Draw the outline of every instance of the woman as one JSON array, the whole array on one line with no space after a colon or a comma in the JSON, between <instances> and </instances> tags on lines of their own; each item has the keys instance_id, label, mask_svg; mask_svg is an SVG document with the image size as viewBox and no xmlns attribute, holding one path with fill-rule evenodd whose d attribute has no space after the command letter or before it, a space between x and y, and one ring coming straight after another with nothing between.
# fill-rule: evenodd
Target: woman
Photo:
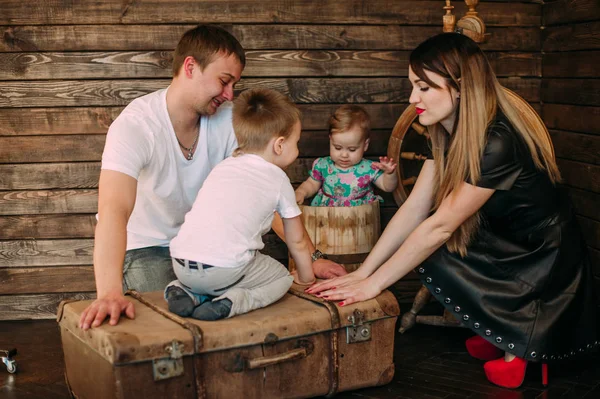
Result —
<instances>
[{"instance_id":1,"label":"woman","mask_svg":"<svg viewBox=\"0 0 600 399\"><path fill-rule=\"evenodd\" d=\"M522 384L528 360L546 362L570 357L598 346L596 306L592 277L584 243L568 201L556 186L560 176L545 130L528 123L507 99L482 51L470 38L449 32L430 38L413 51L410 58L409 79L414 87L409 102L415 104L420 124L427 126L432 140L432 153L425 162L411 194L392 219L363 265L356 271L346 276L318 283L306 291L326 299L340 301L341 306L372 298L416 267L420 276L433 295L465 325L477 334L466 342L470 355L488 361L484 366L487 378L498 385L515 389Z\"/></svg>"}]
</instances>

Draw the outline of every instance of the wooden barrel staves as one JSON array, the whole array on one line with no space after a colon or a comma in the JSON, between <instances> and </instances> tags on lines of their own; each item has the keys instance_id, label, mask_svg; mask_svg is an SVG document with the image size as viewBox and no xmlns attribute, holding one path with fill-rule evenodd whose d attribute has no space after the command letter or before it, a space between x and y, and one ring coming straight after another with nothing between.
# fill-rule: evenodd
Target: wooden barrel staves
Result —
<instances>
[{"instance_id":1,"label":"wooden barrel staves","mask_svg":"<svg viewBox=\"0 0 600 399\"><path fill-rule=\"evenodd\" d=\"M301 206L303 222L310 237L316 248L328 256L331 260L344 265L349 272L357 269L364 260L379 238L381 230L379 201L375 201L369 204L350 207L323 207ZM289 265L290 271L295 270L295 265L290 256Z\"/></svg>"}]
</instances>

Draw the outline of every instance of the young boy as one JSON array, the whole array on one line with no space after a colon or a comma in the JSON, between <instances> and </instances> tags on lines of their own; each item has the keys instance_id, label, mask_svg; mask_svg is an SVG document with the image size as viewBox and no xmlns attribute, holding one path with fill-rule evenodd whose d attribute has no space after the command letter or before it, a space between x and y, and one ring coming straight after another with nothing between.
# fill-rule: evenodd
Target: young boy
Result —
<instances>
[{"instance_id":1,"label":"young boy","mask_svg":"<svg viewBox=\"0 0 600 399\"><path fill-rule=\"evenodd\" d=\"M284 170L298 157L298 143L301 130L299 109L285 96L268 88L244 91L233 103L233 127L239 145L232 156L215 166L204 183L178 234L171 242L170 250L174 270L178 279L168 285L165 292L170 311L184 317L190 316L200 320L216 320L248 312L268 305L280 299L288 290L294 279L282 264L258 251L264 247L262 237L271 227L274 211L282 216L287 246L297 265L296 283L310 285L314 280L308 238L304 233L299 208L296 204L294 190ZM215 297L204 303L205 296Z\"/></svg>"}]
</instances>

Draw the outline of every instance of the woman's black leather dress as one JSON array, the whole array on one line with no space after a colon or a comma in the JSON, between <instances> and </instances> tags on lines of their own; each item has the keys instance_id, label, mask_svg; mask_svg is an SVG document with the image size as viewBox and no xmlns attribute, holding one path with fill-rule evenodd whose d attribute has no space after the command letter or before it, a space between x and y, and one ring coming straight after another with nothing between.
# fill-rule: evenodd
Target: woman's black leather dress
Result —
<instances>
[{"instance_id":1,"label":"woman's black leather dress","mask_svg":"<svg viewBox=\"0 0 600 399\"><path fill-rule=\"evenodd\" d=\"M597 305L592 272L584 241L568 198L562 190L551 183L546 174L536 169L524 143L504 116L500 114L488 131L488 139L481 162L481 178L477 185L496 190L481 210L482 224L465 257L449 252L445 245L434 253L416 270L424 283L439 302L466 326L497 347L527 360L548 362L565 359L593 350L599 346Z\"/></svg>"}]
</instances>

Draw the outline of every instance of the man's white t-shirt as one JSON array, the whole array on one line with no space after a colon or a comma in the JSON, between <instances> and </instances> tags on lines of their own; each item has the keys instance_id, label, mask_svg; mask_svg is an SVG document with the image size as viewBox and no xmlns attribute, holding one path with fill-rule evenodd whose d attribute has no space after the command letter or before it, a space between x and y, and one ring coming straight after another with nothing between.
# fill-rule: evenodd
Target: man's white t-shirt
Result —
<instances>
[{"instance_id":1,"label":"man's white t-shirt","mask_svg":"<svg viewBox=\"0 0 600 399\"><path fill-rule=\"evenodd\" d=\"M277 166L254 154L247 154L226 159L214 168L204 183L178 234L171 242L170 251L172 257L191 260L219 267L240 267L246 265L264 245L261 237L270 230L275 210L284 218L292 218L302 214L295 200L294 190L285 172Z\"/></svg>"},{"instance_id":2,"label":"man's white t-shirt","mask_svg":"<svg viewBox=\"0 0 600 399\"><path fill-rule=\"evenodd\" d=\"M136 99L129 104L110 126L102 158L102 169L116 171L129 175L137 180L137 193L135 205L127 226L127 250L152 246L168 246L172 238L177 234L186 214L191 208L198 192L209 173L218 163L230 155L237 146L232 124L232 103L222 104L214 115L201 117L197 147L192 160L187 160L180 148L167 110L166 99L167 88Z\"/></svg>"}]
</instances>

